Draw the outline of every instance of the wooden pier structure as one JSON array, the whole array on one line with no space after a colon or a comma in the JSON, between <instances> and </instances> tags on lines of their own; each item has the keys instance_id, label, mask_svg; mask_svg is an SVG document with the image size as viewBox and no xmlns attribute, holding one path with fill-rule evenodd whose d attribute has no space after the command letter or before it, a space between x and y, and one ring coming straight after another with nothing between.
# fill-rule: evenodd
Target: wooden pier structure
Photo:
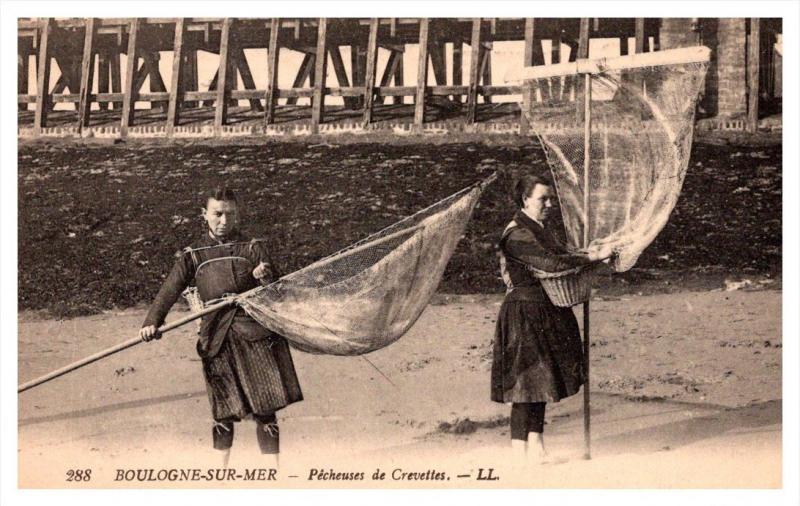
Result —
<instances>
[{"instance_id":1,"label":"wooden pier structure","mask_svg":"<svg viewBox=\"0 0 800 506\"><path fill-rule=\"evenodd\" d=\"M628 39L636 39L632 49L637 52L658 50L661 19L448 18L326 18L171 18L57 19L18 19L18 92L20 136L165 137L206 137L360 132L377 129L406 132L447 131L527 131L520 109L535 98L520 87L493 81L491 60L495 42L524 41L519 66L560 62L562 43L570 47L569 60L588 57L590 38L619 38L621 54L628 54ZM206 90L199 88L198 51L218 54L218 67ZM245 53L246 49L266 49L266 60L259 62L267 72L266 86L257 87ZM416 82L404 81L404 53L408 46L417 46ZM166 79L159 68L159 59L171 53L171 71ZM292 86L280 88L278 77L289 71L295 76ZM494 97L521 95L520 100L493 104ZM550 58L544 59L542 40L552 41ZM298 68L286 62L289 51L298 54L292 61L302 60ZM55 63L61 74L53 85L50 75ZM379 69L378 49L389 52ZM326 104L326 97L340 97L341 105ZM57 103L74 104L67 110L53 110ZM341 48L349 48L350 62L346 66ZM552 82L551 90L575 83ZM29 90L29 79L35 74L36 89ZM308 105L297 103L302 98L310 99Z\"/></svg>"}]
</instances>

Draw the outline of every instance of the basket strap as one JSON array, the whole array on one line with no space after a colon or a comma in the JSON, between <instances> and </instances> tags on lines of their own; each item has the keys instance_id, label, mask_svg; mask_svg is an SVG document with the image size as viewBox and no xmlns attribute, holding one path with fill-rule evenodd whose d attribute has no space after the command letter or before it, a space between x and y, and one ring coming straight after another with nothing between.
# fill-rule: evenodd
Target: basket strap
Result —
<instances>
[{"instance_id":1,"label":"basket strap","mask_svg":"<svg viewBox=\"0 0 800 506\"><path fill-rule=\"evenodd\" d=\"M198 268L199 260L198 260L196 251L192 248L190 247L186 247L183 252L190 254L195 271Z\"/></svg>"},{"instance_id":2,"label":"basket strap","mask_svg":"<svg viewBox=\"0 0 800 506\"><path fill-rule=\"evenodd\" d=\"M509 236L515 229L521 227L516 222L512 220L505 229L499 243L501 259L501 274L504 275L505 267L504 262L510 261L523 266L525 270L534 274L539 270L532 266L513 256L503 252L503 245ZM507 286L507 295L513 291L516 287L510 285L510 278L507 283L505 277L503 279Z\"/></svg>"},{"instance_id":3,"label":"basket strap","mask_svg":"<svg viewBox=\"0 0 800 506\"><path fill-rule=\"evenodd\" d=\"M508 238L511 233L517 228L519 228L519 225L513 219L505 228L501 237L498 244L500 251L503 256L508 256L503 253L503 249L505 242Z\"/></svg>"},{"instance_id":4,"label":"basket strap","mask_svg":"<svg viewBox=\"0 0 800 506\"><path fill-rule=\"evenodd\" d=\"M524 265L526 269L531 270L533 269L533 267L518 259L514 257L503 252L503 247L505 242L514 230L521 226L515 222L517 221L512 220L507 226L504 231L499 242L500 253L506 260L510 260L518 264Z\"/></svg>"}]
</instances>

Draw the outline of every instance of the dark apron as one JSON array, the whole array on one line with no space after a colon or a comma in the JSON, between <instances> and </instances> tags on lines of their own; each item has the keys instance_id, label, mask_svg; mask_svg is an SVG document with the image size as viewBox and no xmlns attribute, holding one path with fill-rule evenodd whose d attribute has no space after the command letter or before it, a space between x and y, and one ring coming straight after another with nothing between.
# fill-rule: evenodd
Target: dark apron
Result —
<instances>
[{"instance_id":1,"label":"dark apron","mask_svg":"<svg viewBox=\"0 0 800 506\"><path fill-rule=\"evenodd\" d=\"M291 403L303 399L286 340L255 321L240 308L235 306L222 309L204 318L197 352L202 356L204 372L213 416L216 421L236 421L251 413L258 416L269 415ZM253 262L244 257L230 256L204 260L196 269L195 280L199 296L206 304L230 294L237 294L255 287L259 284L252 276Z\"/></svg>"}]
</instances>

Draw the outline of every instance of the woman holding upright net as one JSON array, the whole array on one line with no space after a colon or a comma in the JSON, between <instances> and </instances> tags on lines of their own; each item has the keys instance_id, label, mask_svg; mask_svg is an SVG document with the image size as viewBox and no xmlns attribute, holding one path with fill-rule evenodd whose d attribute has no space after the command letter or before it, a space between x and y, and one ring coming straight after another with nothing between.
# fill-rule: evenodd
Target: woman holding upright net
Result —
<instances>
[{"instance_id":1,"label":"woman holding upright net","mask_svg":"<svg viewBox=\"0 0 800 506\"><path fill-rule=\"evenodd\" d=\"M523 175L514 187L513 198L518 208L513 220L506 227L499 244L501 274L508 290L500 310L495 332L491 378L491 400L511 404L511 437L512 451L519 460L531 463L543 463L547 457L543 437L545 407L547 402L556 402L577 393L584 381L584 360L578 323L571 309L553 305L531 268L547 272L558 272L610 257L612 252L609 246L589 249L585 254L569 253L547 226L548 215L553 206L554 195L550 181L534 175Z\"/></svg>"}]
</instances>

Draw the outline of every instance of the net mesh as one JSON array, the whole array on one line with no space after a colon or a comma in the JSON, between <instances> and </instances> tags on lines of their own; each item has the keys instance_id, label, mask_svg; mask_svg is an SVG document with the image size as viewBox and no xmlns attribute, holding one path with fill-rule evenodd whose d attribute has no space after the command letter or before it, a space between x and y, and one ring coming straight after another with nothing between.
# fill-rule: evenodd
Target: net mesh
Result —
<instances>
[{"instance_id":1,"label":"net mesh","mask_svg":"<svg viewBox=\"0 0 800 506\"><path fill-rule=\"evenodd\" d=\"M703 86L708 60L609 70L598 68L596 73L525 80L531 102L524 114L543 146L555 182L568 243L576 250L603 243L613 243L618 254L612 266L619 272L629 270L665 225L677 200L688 167L697 98ZM589 126L588 175L585 171L587 117ZM590 86L588 115L586 109L586 78Z\"/></svg>"},{"instance_id":2,"label":"net mesh","mask_svg":"<svg viewBox=\"0 0 800 506\"><path fill-rule=\"evenodd\" d=\"M400 338L417 320L437 288L449 259L464 231L484 186L490 180L471 186L334 254L286 276L271 285L258 288L239 297L239 305L262 325L286 337L294 347L307 352L340 355L359 355L385 347Z\"/></svg>"}]
</instances>

